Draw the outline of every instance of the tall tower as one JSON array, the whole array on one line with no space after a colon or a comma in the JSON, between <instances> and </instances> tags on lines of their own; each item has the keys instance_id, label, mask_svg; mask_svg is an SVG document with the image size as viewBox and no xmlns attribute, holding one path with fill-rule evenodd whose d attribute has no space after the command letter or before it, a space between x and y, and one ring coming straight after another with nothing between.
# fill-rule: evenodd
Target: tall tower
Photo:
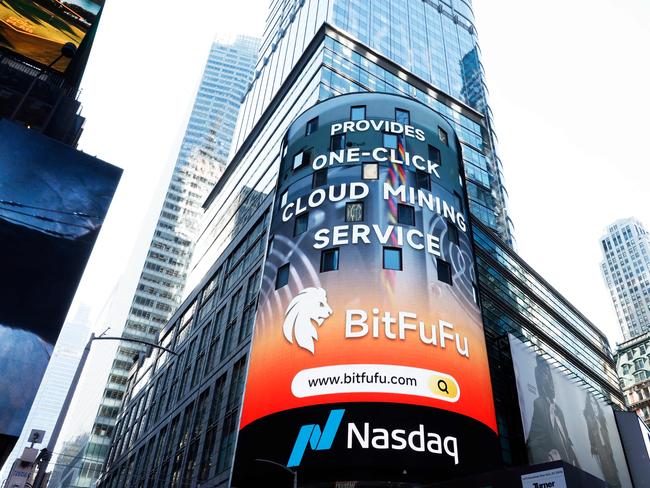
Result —
<instances>
[{"instance_id":1,"label":"tall tower","mask_svg":"<svg viewBox=\"0 0 650 488\"><path fill-rule=\"evenodd\" d=\"M202 213L201 205L224 171L241 98L252 76L259 40L251 37L240 36L231 41L218 41L213 44L209 55L172 176L123 331L123 337L155 342L159 332L181 302L188 268ZM134 360L147 347L125 342L120 344L111 368L100 406L83 456L79 457L81 465L72 486L90 486L97 477L106 455L127 380L129 370Z\"/></svg>"},{"instance_id":2,"label":"tall tower","mask_svg":"<svg viewBox=\"0 0 650 488\"><path fill-rule=\"evenodd\" d=\"M496 416L503 464L527 463L511 361L507 349L507 333L516 334L578 378L577 382L601 397L623 401L606 337L514 253L500 162L495 150L494 137L470 3L462 0L272 0L253 79L244 97L226 170L206 200L204 225L196 242L189 273L187 298L160 333L160 343L180 355L154 352L132 372L100 482L100 487L155 486L168 482L182 486L229 486L235 444L241 423L240 406L247 379L247 365L261 332L254 325L256 315L282 308L280 300L258 300L258 290L276 290L329 273L323 281L346 283L338 269L339 251L325 255L307 272L299 249L306 230L326 213L319 208L303 209L310 217L292 220L295 226L276 232L270 216L279 208L298 208L297 199L319 189L339 187L343 181L321 170L296 182L292 196L282 191L292 178L329 152L372 149L361 133L326 140L328 124L316 113L347 99L404 99L406 105L420 106L442 123L429 123L433 148L422 149L429 160L436 160L436 144L446 146L457 139L465 173L463 186L469 205L448 194L448 205L463 209L472 220L477 268L476 287L466 286L467 297L481 301L488 357L492 371ZM282 411L294 432L302 431L299 446L310 445L325 457L340 416L298 419ZM404 124L408 109L379 112L357 103L336 114L337 121L349 128L366 118ZM295 366L290 354L268 349L270 356L288 366L279 373L257 369L257 385L272 397L277 379ZM431 280L421 291L460 290L460 277L444 264L444 257L435 265L439 280ZM362 210L379 207L350 205L350 215L340 212L353 201L341 196L336 240L345 240L345 222L358 222L371 215ZM374 265L404 279L399 238ZM295 261L279 266L275 278L261 269L265 255L277 257L279 251ZM395 198L395 226L412 222L410 210ZM391 129L372 137L399 152L400 139ZM290 452L273 445L267 459L287 467ZM339 332L345 312L338 312L319 334ZM268 463L245 472L259 474L274 467ZM371 164L366 179L377 179ZM371 253L359 252L360 259L371 259ZM281 340L284 324L276 324ZM462 166L448 163L445 171ZM346 255L341 248L341 270ZM383 92L392 96L358 93ZM334 348L330 358L342 352ZM376 296L369 287L363 292Z\"/></svg>"},{"instance_id":3,"label":"tall tower","mask_svg":"<svg viewBox=\"0 0 650 488\"><path fill-rule=\"evenodd\" d=\"M271 151L249 151L253 144L274 145L294 117L313 103L344 93L371 91L401 94L417 99L434 109L453 125L461 140L472 214L509 244L513 244L512 225L507 213L507 193L503 184L502 164L495 151L494 134L472 12L469 2L457 0L452 8L447 2L345 0L276 0L271 2L254 78L246 94L233 139L231 156L236 163L230 169L235 177L229 179L225 192L218 184L206 212L208 225L199 238L190 271L188 286L195 286L246 220L248 214L260 206L263 195L271 191L270 181L277 175L278 155ZM241 176L252 166L258 169L261 181ZM246 207L236 222L230 221L234 208Z\"/></svg>"},{"instance_id":4,"label":"tall tower","mask_svg":"<svg viewBox=\"0 0 650 488\"><path fill-rule=\"evenodd\" d=\"M650 330L650 236L642 224L634 218L620 219L608 226L606 234L600 239L602 248L603 260L601 267L604 279L611 295L624 338L628 340Z\"/></svg>"}]
</instances>

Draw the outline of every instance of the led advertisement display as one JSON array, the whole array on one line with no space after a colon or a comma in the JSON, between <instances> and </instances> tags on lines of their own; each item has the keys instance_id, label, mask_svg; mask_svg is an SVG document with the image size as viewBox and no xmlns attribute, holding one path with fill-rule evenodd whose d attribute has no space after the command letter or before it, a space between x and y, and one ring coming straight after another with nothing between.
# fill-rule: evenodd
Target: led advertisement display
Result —
<instances>
[{"instance_id":1,"label":"led advertisement display","mask_svg":"<svg viewBox=\"0 0 650 488\"><path fill-rule=\"evenodd\" d=\"M632 486L613 411L610 406L573 382L563 373L553 367L543 358L516 338L510 335L510 344L515 373L522 420L530 465L558 460L562 460L605 481L613 488Z\"/></svg>"},{"instance_id":2,"label":"led advertisement display","mask_svg":"<svg viewBox=\"0 0 650 488\"><path fill-rule=\"evenodd\" d=\"M232 486L260 486L277 476L277 487L289 473L271 464L269 460L297 473L301 486L322 481L371 480L378 482L410 482L433 481L492 467L498 450L494 410L481 315L475 296L475 272L459 144L451 125L427 107L407 98L383 94L352 94L324 101L301 115L289 128L282 158L250 358Z\"/></svg>"},{"instance_id":3,"label":"led advertisement display","mask_svg":"<svg viewBox=\"0 0 650 488\"><path fill-rule=\"evenodd\" d=\"M0 4L0 47L17 53L43 65L49 65L60 55L62 46L69 42L78 47L94 23L105 0L2 0ZM63 72L71 59L63 57L52 66L53 69Z\"/></svg>"},{"instance_id":4,"label":"led advertisement display","mask_svg":"<svg viewBox=\"0 0 650 488\"><path fill-rule=\"evenodd\" d=\"M0 436L19 436L84 269L119 181L122 170L19 125L0 120L0 261L3 285L0 295Z\"/></svg>"}]
</instances>

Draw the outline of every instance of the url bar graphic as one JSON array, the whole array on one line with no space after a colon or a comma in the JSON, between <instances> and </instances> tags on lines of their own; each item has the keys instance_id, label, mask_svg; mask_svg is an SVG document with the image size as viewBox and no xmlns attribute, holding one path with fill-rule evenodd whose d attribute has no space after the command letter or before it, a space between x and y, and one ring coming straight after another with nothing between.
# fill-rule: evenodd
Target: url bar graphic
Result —
<instances>
[{"instance_id":1,"label":"url bar graphic","mask_svg":"<svg viewBox=\"0 0 650 488\"><path fill-rule=\"evenodd\" d=\"M432 370L396 365L372 364L346 364L305 369L297 373L293 379L291 388L294 396L301 398L322 395L344 393L386 393L412 395L431 398L449 402L456 402L460 397L460 387L455 378L448 374Z\"/></svg>"}]
</instances>

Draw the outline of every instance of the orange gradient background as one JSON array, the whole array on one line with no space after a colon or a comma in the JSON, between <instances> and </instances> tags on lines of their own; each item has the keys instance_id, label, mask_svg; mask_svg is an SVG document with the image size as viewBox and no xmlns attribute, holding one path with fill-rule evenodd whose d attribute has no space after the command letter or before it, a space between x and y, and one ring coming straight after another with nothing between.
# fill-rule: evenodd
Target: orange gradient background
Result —
<instances>
[{"instance_id":1,"label":"orange gradient background","mask_svg":"<svg viewBox=\"0 0 650 488\"><path fill-rule=\"evenodd\" d=\"M343 402L376 402L424 405L458 413L478 420L496 432L496 424L483 329L478 306L463 306L451 292L451 286L437 281L435 268L422 251L405 253L404 271L390 272L375 268L371 271L345 262L346 246L341 248L340 271L320 274L320 286L326 290L329 304L334 313L317 328L318 339L315 343L315 354L287 341L282 330L285 309L300 289L290 291L285 287L270 293L259 304L241 421L241 428L258 419L276 412L310 405ZM295 374L304 369L344 364L375 364L408 366L433 370L453 376L460 386L460 398L454 403L426 397L389 393L339 393L297 398L291 393L291 384ZM447 340L446 349L421 343L418 330L406 330L406 340L388 339L383 334L384 325L380 322L380 338L372 337L372 310L375 306L380 309L379 318L388 310L395 319L400 311L418 314L416 319L408 319L409 323L424 321L427 338L431 333L430 324L436 324L436 334L439 338L439 319L454 324L454 331L446 331L468 338L469 358L459 355L453 340ZM345 310L364 310L367 314L368 334L360 338L345 338ZM360 253L376 251L375 246L354 246ZM381 273L393 273L392 285L388 285ZM359 256L350 256L358 265ZM395 323L390 330L398 332Z\"/></svg>"}]
</instances>

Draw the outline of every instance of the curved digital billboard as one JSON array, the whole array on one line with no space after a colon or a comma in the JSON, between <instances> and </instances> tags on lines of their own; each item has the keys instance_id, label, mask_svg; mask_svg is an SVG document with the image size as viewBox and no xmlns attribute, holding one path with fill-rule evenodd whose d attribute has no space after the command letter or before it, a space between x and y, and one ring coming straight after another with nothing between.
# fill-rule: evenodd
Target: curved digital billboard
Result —
<instances>
[{"instance_id":1,"label":"curved digital billboard","mask_svg":"<svg viewBox=\"0 0 650 488\"><path fill-rule=\"evenodd\" d=\"M498 451L495 418L482 321L476 297L476 281L460 147L454 129L438 114L414 100L388 94L351 94L324 101L305 112L291 125L284 143L251 352L232 482L233 486L257 486L288 474L271 461L297 473L301 486L332 481L416 482L433 481L492 467Z\"/></svg>"}]
</instances>

